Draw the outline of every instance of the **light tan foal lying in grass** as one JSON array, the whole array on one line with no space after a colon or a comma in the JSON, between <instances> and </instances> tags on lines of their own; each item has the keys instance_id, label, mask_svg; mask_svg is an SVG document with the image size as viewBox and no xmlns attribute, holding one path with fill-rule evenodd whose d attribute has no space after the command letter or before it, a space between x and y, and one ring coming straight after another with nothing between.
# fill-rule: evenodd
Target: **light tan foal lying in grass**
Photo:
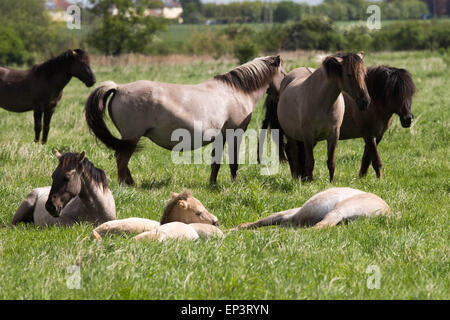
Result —
<instances>
[{"instance_id":1,"label":"light tan foal lying in grass","mask_svg":"<svg viewBox=\"0 0 450 320\"><path fill-rule=\"evenodd\" d=\"M368 217L390 213L390 208L384 200L374 194L350 188L330 188L315 195L308 200L302 207L287 210L275 213L267 217L252 223L244 223L231 230L244 229L249 229L273 225L277 225L299 227L304 227L313 226L317 228L334 226L343 221L347 221L361 217Z\"/></svg>"},{"instance_id":2,"label":"light tan foal lying in grass","mask_svg":"<svg viewBox=\"0 0 450 320\"><path fill-rule=\"evenodd\" d=\"M106 222L93 230L92 235L94 239L101 240L103 235L110 234L139 234L134 238L138 241L147 240L158 240L162 241L170 238L193 240L204 237L217 236L223 236L222 232L218 227L218 219L208 211L198 199L194 198L190 192L185 191L179 194L171 193L171 198L165 208L160 222L153 220L141 218L130 218Z\"/></svg>"}]
</instances>

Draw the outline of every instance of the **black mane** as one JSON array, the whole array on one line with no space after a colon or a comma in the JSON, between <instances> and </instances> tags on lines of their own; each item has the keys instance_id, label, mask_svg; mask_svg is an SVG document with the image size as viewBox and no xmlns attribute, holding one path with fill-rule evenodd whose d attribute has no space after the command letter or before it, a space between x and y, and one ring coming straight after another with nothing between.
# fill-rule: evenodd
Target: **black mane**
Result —
<instances>
[{"instance_id":1,"label":"black mane","mask_svg":"<svg viewBox=\"0 0 450 320\"><path fill-rule=\"evenodd\" d=\"M83 174L92 180L96 183L103 186L104 188L108 187L107 177L104 171L100 169L95 167L93 163L89 161L87 157L85 157L82 162L82 170ZM77 167L78 163L79 153L64 152L60 159L60 164L63 169L67 170L72 169Z\"/></svg>"},{"instance_id":2,"label":"black mane","mask_svg":"<svg viewBox=\"0 0 450 320\"><path fill-rule=\"evenodd\" d=\"M382 66L368 68L366 81L368 90L372 100L375 102L384 103L395 97L401 100L409 99L414 95L416 88L411 75L406 69L401 69L382 65Z\"/></svg>"}]
</instances>

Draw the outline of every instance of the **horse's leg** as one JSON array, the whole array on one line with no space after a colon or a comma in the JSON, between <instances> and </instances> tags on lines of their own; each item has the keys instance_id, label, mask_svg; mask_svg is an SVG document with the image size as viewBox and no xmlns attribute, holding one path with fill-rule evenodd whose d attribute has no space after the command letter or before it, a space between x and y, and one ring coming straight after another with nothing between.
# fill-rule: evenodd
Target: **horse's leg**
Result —
<instances>
[{"instance_id":1,"label":"horse's leg","mask_svg":"<svg viewBox=\"0 0 450 320\"><path fill-rule=\"evenodd\" d=\"M281 129L277 129L279 130L278 141L276 141L277 145L278 145L279 161L282 162L286 162L287 160L285 153L285 146L283 138L284 138L284 134L282 130ZM275 138L274 140L276 140Z\"/></svg>"},{"instance_id":2,"label":"horse's leg","mask_svg":"<svg viewBox=\"0 0 450 320\"><path fill-rule=\"evenodd\" d=\"M42 124L42 112L40 108L41 107L35 107L33 112L34 120L35 139L34 142L39 142L40 135Z\"/></svg>"},{"instance_id":3,"label":"horse's leg","mask_svg":"<svg viewBox=\"0 0 450 320\"><path fill-rule=\"evenodd\" d=\"M286 227L291 226L295 226L295 221L292 219L296 212L298 212L299 208L290 209L285 211L275 213L267 217L261 219L255 222L251 222L243 223L229 230L249 229L253 229L266 226L276 225L280 225Z\"/></svg>"},{"instance_id":4,"label":"horse's leg","mask_svg":"<svg viewBox=\"0 0 450 320\"><path fill-rule=\"evenodd\" d=\"M47 142L48 134L50 127L50 122L53 114L55 110L56 106L53 106L48 109L49 110L44 111L44 117L42 143L44 144Z\"/></svg>"},{"instance_id":5,"label":"horse's leg","mask_svg":"<svg viewBox=\"0 0 450 320\"><path fill-rule=\"evenodd\" d=\"M299 150L297 150L298 146L297 141L293 140L293 139L288 137L287 140L286 149L286 153L288 160L288 161L290 168L291 174L294 179L298 179L300 175L301 171L300 166L298 161L299 157Z\"/></svg>"},{"instance_id":6,"label":"horse's leg","mask_svg":"<svg viewBox=\"0 0 450 320\"><path fill-rule=\"evenodd\" d=\"M365 146L363 155L361 163L361 167L359 173L359 177L361 178L365 176L366 175L371 162L371 156L370 158L369 148L366 142L365 141Z\"/></svg>"},{"instance_id":7,"label":"horse's leg","mask_svg":"<svg viewBox=\"0 0 450 320\"><path fill-rule=\"evenodd\" d=\"M299 170L301 178L304 179L305 177L306 172L305 171L305 156L304 143L300 141L298 143L297 141L298 155Z\"/></svg>"},{"instance_id":8,"label":"horse's leg","mask_svg":"<svg viewBox=\"0 0 450 320\"><path fill-rule=\"evenodd\" d=\"M231 140L232 141L228 140L228 148L230 164L229 165L230 169L231 181L233 182L236 180L237 176L239 156L240 145L242 141L243 137L244 136L238 135L239 136L234 135Z\"/></svg>"},{"instance_id":9,"label":"horse's leg","mask_svg":"<svg viewBox=\"0 0 450 320\"><path fill-rule=\"evenodd\" d=\"M382 169L381 171L382 166L382 162L377 149L377 139L374 137L373 137L365 139L367 147L368 146L372 164L377 176L377 178L381 178L382 176Z\"/></svg>"},{"instance_id":10,"label":"horse's leg","mask_svg":"<svg viewBox=\"0 0 450 320\"><path fill-rule=\"evenodd\" d=\"M339 136L339 131L336 132L332 136L327 139L327 153L328 157L327 161L328 171L329 169L330 182L332 183L334 182L335 168L336 164L335 159L335 151Z\"/></svg>"},{"instance_id":11,"label":"horse's leg","mask_svg":"<svg viewBox=\"0 0 450 320\"><path fill-rule=\"evenodd\" d=\"M259 165L261 162L261 157L263 152L263 148L265 137L267 133L266 129L268 128L269 123L269 119L265 118L267 119L264 119L258 139L257 150L257 161Z\"/></svg>"},{"instance_id":12,"label":"horse's leg","mask_svg":"<svg viewBox=\"0 0 450 320\"><path fill-rule=\"evenodd\" d=\"M27 196L26 198L21 204L14 215L11 224L15 225L21 222L27 223L31 223L34 222L33 218L33 214L36 203L38 198L38 194L34 191L31 191Z\"/></svg>"},{"instance_id":13,"label":"horse's leg","mask_svg":"<svg viewBox=\"0 0 450 320\"><path fill-rule=\"evenodd\" d=\"M306 181L311 182L313 179L313 171L315 162L313 152L314 146L314 142L310 139L305 139L304 143L305 161L305 171Z\"/></svg>"},{"instance_id":14,"label":"horse's leg","mask_svg":"<svg viewBox=\"0 0 450 320\"><path fill-rule=\"evenodd\" d=\"M220 168L225 142L226 140L225 135L222 135L222 140L216 138L213 143L213 146L211 155L212 159L211 164L211 173L209 183L212 185L216 184L217 180L217 176Z\"/></svg>"},{"instance_id":15,"label":"horse's leg","mask_svg":"<svg viewBox=\"0 0 450 320\"><path fill-rule=\"evenodd\" d=\"M135 152L139 139L135 139L133 142L134 146L134 148L129 151L123 152L116 152L115 155L117 164L118 172L118 179L120 184L124 183L128 185L134 185L134 181L131 175L131 173L128 167L128 164L131 157L134 152Z\"/></svg>"}]
</instances>

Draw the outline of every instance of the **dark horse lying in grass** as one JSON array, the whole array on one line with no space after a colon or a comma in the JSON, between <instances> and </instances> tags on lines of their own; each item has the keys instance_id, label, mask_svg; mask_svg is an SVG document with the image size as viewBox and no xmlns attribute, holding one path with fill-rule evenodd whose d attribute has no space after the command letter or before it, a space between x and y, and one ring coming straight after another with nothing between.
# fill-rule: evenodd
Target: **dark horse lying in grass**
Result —
<instances>
[{"instance_id":1,"label":"dark horse lying in grass","mask_svg":"<svg viewBox=\"0 0 450 320\"><path fill-rule=\"evenodd\" d=\"M96 82L94 74L90 67L90 62L88 54L84 51L80 49L69 50L56 57L45 62L34 66L28 70L16 70L4 67L0 67L0 107L12 112L24 112L33 110L34 116L35 142L39 141L42 124L42 116L44 114L42 142L46 143L50 126L50 121L57 104L62 96L63 90L73 76L79 79L87 86L91 88Z\"/></svg>"},{"instance_id":2,"label":"dark horse lying in grass","mask_svg":"<svg viewBox=\"0 0 450 320\"><path fill-rule=\"evenodd\" d=\"M115 202L112 194L108 186L106 176L103 170L96 168L85 156L85 152L79 153L71 153L67 152L62 154L55 152L60 162L52 175L52 186L37 188L32 190L18 208L10 224L15 225L21 222L28 223L33 223L40 226L67 226L79 222L86 221L98 225L108 221L116 219L116 215Z\"/></svg>"},{"instance_id":3,"label":"dark horse lying in grass","mask_svg":"<svg viewBox=\"0 0 450 320\"><path fill-rule=\"evenodd\" d=\"M379 179L382 175L382 162L377 149L377 146L380 142L385 132L391 125L393 118L393 113L399 116L401 124L404 128L410 127L413 119L413 115L411 111L412 98L416 89L411 75L407 70L384 66L377 66L368 69L367 73L366 82L371 100L369 107L366 111L359 110L355 102L348 95L344 93L345 108L344 118L340 130L340 135L339 139L343 140L362 137L365 142L365 147L359 174L361 177L365 175L371 163ZM277 95L273 94L267 97L264 107L267 111L263 123L263 129L269 128L280 129L278 118L274 117L277 113ZM283 141L283 133L281 129L279 147L280 160L285 159L284 151L285 145ZM260 155L263 151L258 151L258 160ZM258 145L262 146L261 140Z\"/></svg>"}]
</instances>

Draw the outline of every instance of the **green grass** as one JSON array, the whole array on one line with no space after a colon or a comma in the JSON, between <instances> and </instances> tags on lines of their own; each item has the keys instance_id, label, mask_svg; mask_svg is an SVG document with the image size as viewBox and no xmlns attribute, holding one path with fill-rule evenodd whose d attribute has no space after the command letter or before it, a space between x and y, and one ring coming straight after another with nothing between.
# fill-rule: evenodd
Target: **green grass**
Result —
<instances>
[{"instance_id":1,"label":"green grass","mask_svg":"<svg viewBox=\"0 0 450 320\"><path fill-rule=\"evenodd\" d=\"M191 242L136 243L129 237L110 237L100 243L90 240L91 225L82 224L66 228L39 228L32 225L21 225L16 228L0 228L0 299L315 299L449 299L449 202L450 198L449 139L449 74L441 58L431 51L367 54L366 65L387 64L410 70L419 89L413 103L414 125L411 129L402 129L397 117L379 147L384 164L384 179L377 180L372 169L364 180L357 177L363 146L362 139L338 142L335 186L346 186L377 193L392 207L393 216L355 221L349 224L323 230L268 228L230 233L223 239L200 240ZM58 163L53 150L85 151L92 162L106 171L115 200L119 219L134 216L159 219L171 191L178 192L188 187L220 221L223 229L263 217L273 212L300 206L315 193L329 187L325 141L315 147L316 166L314 182L305 184L291 180L287 164L275 175L261 176L259 165L245 164L240 166L238 182L231 184L228 166L222 166L216 188L207 184L210 171L209 165L173 165L169 152L143 139L144 150L132 158L130 168L138 186L130 187L118 186L116 167L112 152L108 150L90 134L84 119L83 106L90 90L75 78L67 87L53 119L48 145L33 144L32 113L16 114L0 110L0 224L8 224L17 208L30 189L51 184L51 174ZM183 83L195 83L232 68L232 63L206 61L180 65L169 64L113 67L93 66L99 82L111 79L119 83L142 79ZM77 264L81 269L81 289L70 289L65 285L69 275L66 268ZM366 270L370 265L378 265L381 273L380 289L369 289L366 284L368 277ZM303 65L318 66L313 58L286 61L287 70ZM258 128L262 119L261 102L254 114L250 127Z\"/></svg>"}]
</instances>

